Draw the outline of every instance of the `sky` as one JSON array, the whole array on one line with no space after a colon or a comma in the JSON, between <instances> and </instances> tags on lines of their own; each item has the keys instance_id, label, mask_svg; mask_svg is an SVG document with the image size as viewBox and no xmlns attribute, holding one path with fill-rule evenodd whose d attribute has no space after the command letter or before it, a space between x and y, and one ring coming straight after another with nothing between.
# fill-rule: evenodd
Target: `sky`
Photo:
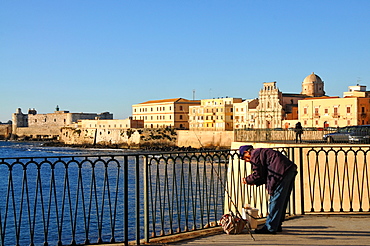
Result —
<instances>
[{"instance_id":1,"label":"sky","mask_svg":"<svg viewBox=\"0 0 370 246\"><path fill-rule=\"evenodd\" d=\"M175 98L196 99L207 99L227 96L246 99L258 98L258 94L264 82L276 81L279 89L284 93L300 93L302 80L314 71L324 81L326 94L330 96L342 96L349 86L358 84L370 86L370 0L364 0L289 0L242 0L192 0L178 1L80 0L46 1L5 0L0 3L0 121L4 123L11 119L12 114L20 107L25 114L31 108L42 114L54 112L57 105L60 109L74 113L91 113L112 112L115 119L124 119L132 115L132 105L151 100Z\"/></svg>"}]
</instances>

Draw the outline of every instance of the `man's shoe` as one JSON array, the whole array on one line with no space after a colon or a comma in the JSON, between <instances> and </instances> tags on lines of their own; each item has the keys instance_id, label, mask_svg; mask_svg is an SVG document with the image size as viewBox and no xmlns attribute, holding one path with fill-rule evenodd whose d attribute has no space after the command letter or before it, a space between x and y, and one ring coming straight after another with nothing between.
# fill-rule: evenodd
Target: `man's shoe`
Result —
<instances>
[{"instance_id":1,"label":"man's shoe","mask_svg":"<svg viewBox=\"0 0 370 246\"><path fill-rule=\"evenodd\" d=\"M262 227L261 229L255 229L255 233L258 234L276 234L276 232L269 231L266 227Z\"/></svg>"},{"instance_id":2,"label":"man's shoe","mask_svg":"<svg viewBox=\"0 0 370 246\"><path fill-rule=\"evenodd\" d=\"M277 232L282 232L282 226L280 225L277 230Z\"/></svg>"}]
</instances>

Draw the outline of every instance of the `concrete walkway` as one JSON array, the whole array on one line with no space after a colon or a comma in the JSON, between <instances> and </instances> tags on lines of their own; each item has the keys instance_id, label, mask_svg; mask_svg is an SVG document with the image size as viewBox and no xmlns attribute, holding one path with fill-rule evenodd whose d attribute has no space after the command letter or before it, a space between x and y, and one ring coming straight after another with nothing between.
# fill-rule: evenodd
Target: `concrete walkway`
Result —
<instances>
[{"instance_id":1,"label":"concrete walkway","mask_svg":"<svg viewBox=\"0 0 370 246\"><path fill-rule=\"evenodd\" d=\"M350 214L343 215L343 213L339 215L331 214L319 214L299 216L293 217L285 221L283 225L283 232L274 235L256 234L252 233L255 239L254 241L247 232L236 235L228 235L223 232L220 227L216 228L212 228L205 230L186 233L182 233L175 235L152 239L151 243L142 245L171 246L177 246L181 245L192 246L223 246L246 245L288 245L292 246L321 245L355 245L359 246L366 245L370 245L370 213ZM124 244L107 244L107 246L120 246Z\"/></svg>"},{"instance_id":2,"label":"concrete walkway","mask_svg":"<svg viewBox=\"0 0 370 246\"><path fill-rule=\"evenodd\" d=\"M204 236L197 238L180 241L181 242L171 242L163 243L157 242L156 245L185 245L189 246L194 245L200 246L201 245L229 246L238 245L293 245L297 246L310 245L370 245L370 214L366 213L362 215L308 215L292 218L284 222L283 227L283 232L274 235L254 234L255 242L249 234L229 235L223 233L210 236Z\"/></svg>"}]
</instances>

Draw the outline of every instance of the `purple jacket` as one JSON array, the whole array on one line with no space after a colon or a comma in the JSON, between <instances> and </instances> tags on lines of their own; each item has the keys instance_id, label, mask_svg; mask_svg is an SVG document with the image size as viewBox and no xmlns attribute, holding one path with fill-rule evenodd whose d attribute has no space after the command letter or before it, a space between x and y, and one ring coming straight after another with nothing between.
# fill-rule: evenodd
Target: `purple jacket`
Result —
<instances>
[{"instance_id":1,"label":"purple jacket","mask_svg":"<svg viewBox=\"0 0 370 246\"><path fill-rule=\"evenodd\" d=\"M275 188L279 185L288 169L292 168L297 169L297 166L285 156L281 152L268 148L258 148L251 151L251 161L253 173L246 177L247 184L254 184L258 186L266 183L266 188L269 194L273 194Z\"/></svg>"}]
</instances>

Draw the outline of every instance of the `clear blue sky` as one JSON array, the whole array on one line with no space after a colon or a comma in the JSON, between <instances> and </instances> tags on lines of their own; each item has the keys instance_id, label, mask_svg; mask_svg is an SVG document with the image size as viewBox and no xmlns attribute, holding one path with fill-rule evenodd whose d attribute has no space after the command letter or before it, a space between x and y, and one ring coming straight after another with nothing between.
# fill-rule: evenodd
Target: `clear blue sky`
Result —
<instances>
[{"instance_id":1,"label":"clear blue sky","mask_svg":"<svg viewBox=\"0 0 370 246\"><path fill-rule=\"evenodd\" d=\"M370 91L370 0L331 1L323 0L224 1L216 0L154 1L97 1L93 0L33 1L8 0L0 2L0 121L7 122L19 106L25 114L29 108L34 108L40 113L52 113L58 104L60 109L72 112L112 112L115 119L123 119L131 115L131 105L149 100L181 97L192 99L194 89L196 99L223 97L257 98L263 82L277 81L277 85L283 93L300 93L302 80L313 71L324 80L326 94L340 97L348 86L358 84L367 85Z\"/></svg>"}]
</instances>

